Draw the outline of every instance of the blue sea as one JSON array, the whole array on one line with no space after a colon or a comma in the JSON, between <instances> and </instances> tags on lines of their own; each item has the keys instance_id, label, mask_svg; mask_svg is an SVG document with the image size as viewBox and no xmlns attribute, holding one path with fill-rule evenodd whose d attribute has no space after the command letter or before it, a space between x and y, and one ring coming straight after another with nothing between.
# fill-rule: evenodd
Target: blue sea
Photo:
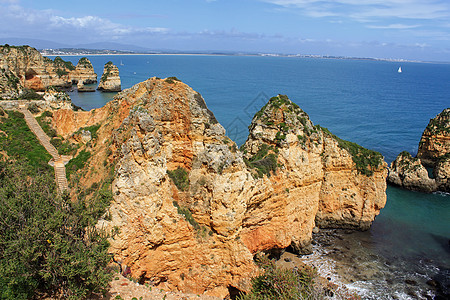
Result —
<instances>
[{"instance_id":1,"label":"blue sea","mask_svg":"<svg viewBox=\"0 0 450 300\"><path fill-rule=\"evenodd\" d=\"M245 141L252 116L269 98L278 94L286 94L308 114L313 122L327 128L336 135L382 153L389 164L401 151L406 150L415 156L421 135L430 120L450 105L450 64L301 58L291 57L173 55L117 55L113 56L88 56L100 78L105 63L111 61L119 67L123 90L153 76L162 77L175 76L202 94L208 106L233 140L240 144ZM343 234L343 240L348 239L348 245L357 245L351 249L360 259L353 257L354 272L362 272L370 266L378 271L360 281L357 275L348 286L368 299L425 299L433 295L433 291L425 282L436 276L448 276L450 267L450 194L424 194L388 187L386 207L382 210L369 231L351 234ZM115 95L101 92L83 93L71 92L70 96L75 104L87 110L102 106ZM80 57L68 56L64 60L71 60L75 65ZM335 258L336 265L349 263ZM401 65L403 73L396 72Z\"/></svg>"}]
</instances>

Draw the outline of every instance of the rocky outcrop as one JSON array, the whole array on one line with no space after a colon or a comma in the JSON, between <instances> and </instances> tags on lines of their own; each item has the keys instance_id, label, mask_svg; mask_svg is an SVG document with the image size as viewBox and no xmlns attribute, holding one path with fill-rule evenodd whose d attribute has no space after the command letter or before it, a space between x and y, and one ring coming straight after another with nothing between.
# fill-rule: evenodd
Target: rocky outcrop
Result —
<instances>
[{"instance_id":1,"label":"rocky outcrop","mask_svg":"<svg viewBox=\"0 0 450 300\"><path fill-rule=\"evenodd\" d=\"M22 87L20 84L19 80L11 71L3 69L0 69L0 100L14 99L18 99L19 96L22 92Z\"/></svg>"},{"instance_id":2,"label":"rocky outcrop","mask_svg":"<svg viewBox=\"0 0 450 300\"><path fill-rule=\"evenodd\" d=\"M423 133L419 145L417 158L413 158L408 152L402 152L391 165L389 171L388 182L406 189L424 192L430 192L441 191L448 192L450 189L450 129L450 108L447 108L430 121ZM429 178L428 172L426 167L433 168L433 174L434 178Z\"/></svg>"},{"instance_id":3,"label":"rocky outcrop","mask_svg":"<svg viewBox=\"0 0 450 300\"><path fill-rule=\"evenodd\" d=\"M114 65L111 61L110 61L105 64L103 74L100 81L98 88L98 90L105 92L117 92L121 91L121 83L119 75L119 71L118 67Z\"/></svg>"},{"instance_id":4,"label":"rocky outcrop","mask_svg":"<svg viewBox=\"0 0 450 300\"><path fill-rule=\"evenodd\" d=\"M79 82L78 80L77 87L77 91L80 92L95 92L95 88L94 87L86 86L84 84L82 80L80 80Z\"/></svg>"},{"instance_id":5,"label":"rocky outcrop","mask_svg":"<svg viewBox=\"0 0 450 300\"><path fill-rule=\"evenodd\" d=\"M445 155L450 152L450 108L445 109L433 119L431 119L428 125L424 131L421 138L417 155L422 161L426 166L434 167L439 160L439 158Z\"/></svg>"},{"instance_id":6,"label":"rocky outcrop","mask_svg":"<svg viewBox=\"0 0 450 300\"><path fill-rule=\"evenodd\" d=\"M89 59L85 57L84 57L79 60L77 65L73 71L71 72L69 77L73 85L74 84L90 84L97 83L97 75L94 71L94 69ZM80 91L80 88L77 89Z\"/></svg>"},{"instance_id":7,"label":"rocky outcrop","mask_svg":"<svg viewBox=\"0 0 450 300\"><path fill-rule=\"evenodd\" d=\"M450 193L450 152L445 155L440 157L440 158L436 166L433 171L435 180L437 185L437 190L445 192Z\"/></svg>"},{"instance_id":8,"label":"rocky outcrop","mask_svg":"<svg viewBox=\"0 0 450 300\"><path fill-rule=\"evenodd\" d=\"M258 272L252 257L257 251L277 251L290 246L299 252L307 252L314 226L367 229L385 203L386 167L380 154L339 139L321 127L313 125L306 113L284 96L275 97L253 118L248 139L240 151L208 109L201 95L175 78L162 79L152 78L118 94L114 100L101 109L85 112L59 110L52 115L59 135L69 136L82 127L100 123L90 163L78 181L87 188L92 184L92 166L115 162L115 173L112 188L114 199L105 218L98 223L99 227L117 229L118 233L111 241L110 251L118 262L129 269L131 276L141 282L151 282L161 288L208 294L223 297L228 294L228 288L247 290L250 286L250 277Z\"/></svg>"},{"instance_id":9,"label":"rocky outcrop","mask_svg":"<svg viewBox=\"0 0 450 300\"><path fill-rule=\"evenodd\" d=\"M37 91L45 91L46 88L50 86L68 87L72 84L69 78L69 73L76 68L70 62L66 62L59 57L56 57L54 61L41 55L36 49L28 46L12 46L6 45L4 46L0 46L0 68L11 72L18 77L22 87L28 88Z\"/></svg>"},{"instance_id":10,"label":"rocky outcrop","mask_svg":"<svg viewBox=\"0 0 450 300\"><path fill-rule=\"evenodd\" d=\"M43 97L46 103L46 107L43 109L49 109L53 110L58 109L67 109L72 110L74 107L71 100L69 96L66 92L62 91L57 88L53 87L49 87L44 94Z\"/></svg>"},{"instance_id":11,"label":"rocky outcrop","mask_svg":"<svg viewBox=\"0 0 450 300\"><path fill-rule=\"evenodd\" d=\"M424 192L434 192L437 188L435 180L429 178L427 169L422 165L421 160L417 158L413 158L410 153L404 151L398 155L396 159L391 164L389 169L388 182L395 185L402 187L406 189Z\"/></svg>"}]
</instances>

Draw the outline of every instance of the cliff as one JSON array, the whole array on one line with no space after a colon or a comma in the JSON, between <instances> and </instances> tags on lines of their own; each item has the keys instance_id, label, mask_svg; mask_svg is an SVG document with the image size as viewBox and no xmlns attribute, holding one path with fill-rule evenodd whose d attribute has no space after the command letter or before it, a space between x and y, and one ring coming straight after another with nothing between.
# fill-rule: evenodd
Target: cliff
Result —
<instances>
[{"instance_id":1,"label":"cliff","mask_svg":"<svg viewBox=\"0 0 450 300\"><path fill-rule=\"evenodd\" d=\"M450 110L448 107L430 121L423 133L420 142L417 157L413 158L409 153L405 152L400 153L394 162L392 162L389 170L388 182L406 189L424 192L430 192L441 191L448 192L450 188ZM428 172L426 167L433 168L433 174L434 178L429 178Z\"/></svg>"},{"instance_id":2,"label":"cliff","mask_svg":"<svg viewBox=\"0 0 450 300\"><path fill-rule=\"evenodd\" d=\"M88 84L97 83L97 75L94 71L94 69L89 59L85 57L84 57L79 60L77 65L74 70L70 73L69 78L72 83L73 84L77 84L81 82L81 84Z\"/></svg>"},{"instance_id":3,"label":"cliff","mask_svg":"<svg viewBox=\"0 0 450 300\"><path fill-rule=\"evenodd\" d=\"M110 61L105 64L104 69L98 88L98 90L105 92L117 92L121 91L121 82L120 80L118 67L114 65L111 61Z\"/></svg>"},{"instance_id":4,"label":"cliff","mask_svg":"<svg viewBox=\"0 0 450 300\"><path fill-rule=\"evenodd\" d=\"M208 109L201 95L175 78L160 79L152 78L120 93L103 108L87 112L60 110L53 113L53 121L60 135L69 138L82 127L97 125L96 138L84 146L92 154L83 170L73 175L71 180L73 190L91 191L98 187L113 165L115 171L112 183L112 202L107 215L97 223L99 227L115 229L117 234L111 241L110 252L140 283L150 282L161 288L225 297L230 287L246 291L250 285L250 277L259 272L252 259L257 251L277 251L290 246L298 252L307 252L314 226L367 229L385 203L386 169L380 154L339 139L323 128L313 125L306 113L285 96L274 97L253 118L249 136L241 151L225 134L225 130Z\"/></svg>"},{"instance_id":5,"label":"cliff","mask_svg":"<svg viewBox=\"0 0 450 300\"><path fill-rule=\"evenodd\" d=\"M425 129L423 133L420 141L418 150L417 157L421 159L423 163L427 166L434 167L439 160L439 158L450 152L450 108L445 109L433 119L431 119L428 125Z\"/></svg>"},{"instance_id":6,"label":"cliff","mask_svg":"<svg viewBox=\"0 0 450 300\"><path fill-rule=\"evenodd\" d=\"M6 46L0 46L0 68L11 72L19 78L20 83L23 87L38 91L44 91L49 86L69 87L71 83L69 79L69 72L76 68L69 62L66 62L57 56L53 62L51 59L44 57L34 48L27 46Z\"/></svg>"}]
</instances>

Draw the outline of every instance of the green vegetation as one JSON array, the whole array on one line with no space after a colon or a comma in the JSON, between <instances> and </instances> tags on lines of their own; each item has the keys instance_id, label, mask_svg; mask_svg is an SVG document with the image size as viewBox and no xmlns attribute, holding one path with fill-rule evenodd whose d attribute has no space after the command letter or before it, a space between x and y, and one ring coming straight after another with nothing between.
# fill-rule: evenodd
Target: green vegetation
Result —
<instances>
[{"instance_id":1,"label":"green vegetation","mask_svg":"<svg viewBox=\"0 0 450 300\"><path fill-rule=\"evenodd\" d=\"M175 83L176 81L181 82L181 80L180 80L176 77L169 77L165 79L165 82L171 84Z\"/></svg>"},{"instance_id":2,"label":"green vegetation","mask_svg":"<svg viewBox=\"0 0 450 300\"><path fill-rule=\"evenodd\" d=\"M431 135L435 135L445 133L449 134L450 132L450 124L448 121L450 118L450 109L445 109L445 110L441 112L438 116L438 117L431 119L429 123L426 128L426 130L428 130Z\"/></svg>"},{"instance_id":3,"label":"green vegetation","mask_svg":"<svg viewBox=\"0 0 450 300\"><path fill-rule=\"evenodd\" d=\"M77 156L68 162L66 166L66 176L69 180L70 179L70 175L83 168L91 156L91 153L85 150L83 150L79 152Z\"/></svg>"},{"instance_id":4,"label":"green vegetation","mask_svg":"<svg viewBox=\"0 0 450 300\"><path fill-rule=\"evenodd\" d=\"M91 68L92 66L91 62L89 61L87 57L83 57L78 61L78 65L79 64L83 66Z\"/></svg>"},{"instance_id":5,"label":"green vegetation","mask_svg":"<svg viewBox=\"0 0 450 300\"><path fill-rule=\"evenodd\" d=\"M34 90L26 88L25 87L20 95L19 94L19 99L28 100L42 100L43 98L41 95L37 94Z\"/></svg>"},{"instance_id":6,"label":"green vegetation","mask_svg":"<svg viewBox=\"0 0 450 300\"><path fill-rule=\"evenodd\" d=\"M186 191L189 187L189 175L185 168L178 167L177 169L171 171L167 171L168 176L169 176L180 191Z\"/></svg>"},{"instance_id":7,"label":"green vegetation","mask_svg":"<svg viewBox=\"0 0 450 300\"><path fill-rule=\"evenodd\" d=\"M98 136L97 132L101 125L100 124L97 124L87 127L80 128L75 134L80 134L82 130L89 131L91 134L92 139L96 139Z\"/></svg>"},{"instance_id":8,"label":"green vegetation","mask_svg":"<svg viewBox=\"0 0 450 300\"><path fill-rule=\"evenodd\" d=\"M322 130L324 134L328 135L335 139L338 143L339 147L348 151L352 156L353 162L354 162L359 173L368 176L373 176L373 170L379 168L383 161L383 156L378 152L371 150L365 148L355 143L343 140L331 133L327 128L317 125L316 128Z\"/></svg>"},{"instance_id":9,"label":"green vegetation","mask_svg":"<svg viewBox=\"0 0 450 300\"><path fill-rule=\"evenodd\" d=\"M39 124L43 130L50 138L55 137L57 136L56 131L51 125L51 120L50 120L53 116L52 112L48 111L44 111L40 116L36 117L36 119Z\"/></svg>"},{"instance_id":10,"label":"green vegetation","mask_svg":"<svg viewBox=\"0 0 450 300\"><path fill-rule=\"evenodd\" d=\"M103 82L105 82L108 78L110 75L112 69L114 65L113 64L111 61L108 61L104 66L104 71L103 73L100 81Z\"/></svg>"},{"instance_id":11,"label":"green vegetation","mask_svg":"<svg viewBox=\"0 0 450 300\"><path fill-rule=\"evenodd\" d=\"M55 65L58 69L63 70L67 69L71 71L74 70L75 70L75 66L69 61L64 61L61 57L57 56L54 60ZM65 75L68 73L66 72L67 73L63 75Z\"/></svg>"},{"instance_id":12,"label":"green vegetation","mask_svg":"<svg viewBox=\"0 0 450 300\"><path fill-rule=\"evenodd\" d=\"M34 134L30 130L25 121L22 113L15 111L7 111L8 117L4 116L0 118L0 130L5 133L0 133L0 149L5 150L10 158L17 159L25 159L34 169L45 170L49 170L53 169L48 164L48 162L51 158L51 156L39 142Z\"/></svg>"},{"instance_id":13,"label":"green vegetation","mask_svg":"<svg viewBox=\"0 0 450 300\"><path fill-rule=\"evenodd\" d=\"M240 294L237 299L242 300L262 300L279 299L283 300L306 299L322 299L317 294L314 279L317 276L315 270L309 268L302 270L281 269L276 266L274 261L267 258L267 256L261 256L257 258L257 263L264 272L263 274L252 278L252 290L247 294Z\"/></svg>"},{"instance_id":14,"label":"green vegetation","mask_svg":"<svg viewBox=\"0 0 450 300\"><path fill-rule=\"evenodd\" d=\"M73 203L66 194L62 196L57 195L54 177L51 172L34 173L32 177L29 176L29 165L21 161L12 162L0 162L0 233L0 299L30 299L43 294L56 297L63 296L67 299L76 299L85 298L93 292L105 292L111 276L106 268L109 261L107 235L103 232L96 231L93 220L97 217L92 214L93 209L86 209L86 203L82 201ZM89 207L96 207L94 203Z\"/></svg>"},{"instance_id":15,"label":"green vegetation","mask_svg":"<svg viewBox=\"0 0 450 300\"><path fill-rule=\"evenodd\" d=\"M195 230L200 230L201 227L193 217L191 212L188 208L180 206L177 201L173 201L173 204L177 209L178 214L183 215L188 222L193 226Z\"/></svg>"},{"instance_id":16,"label":"green vegetation","mask_svg":"<svg viewBox=\"0 0 450 300\"><path fill-rule=\"evenodd\" d=\"M277 161L277 149L273 147L266 144L261 144L260 148L256 154L249 159L244 158L244 162L246 163L247 167L255 171L254 175L258 178L262 178L265 173L268 177L273 173L275 173L278 166ZM269 153L270 150L273 153Z\"/></svg>"}]
</instances>

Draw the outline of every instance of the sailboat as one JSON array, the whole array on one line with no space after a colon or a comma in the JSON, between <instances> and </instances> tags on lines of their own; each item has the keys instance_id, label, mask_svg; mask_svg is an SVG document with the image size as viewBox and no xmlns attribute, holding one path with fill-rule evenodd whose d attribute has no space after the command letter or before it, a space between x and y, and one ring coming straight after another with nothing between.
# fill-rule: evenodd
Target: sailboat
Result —
<instances>
[{"instance_id":1,"label":"sailboat","mask_svg":"<svg viewBox=\"0 0 450 300\"><path fill-rule=\"evenodd\" d=\"M120 65L123 66L124 65L121 59Z\"/></svg>"},{"instance_id":2,"label":"sailboat","mask_svg":"<svg viewBox=\"0 0 450 300\"><path fill-rule=\"evenodd\" d=\"M401 65L398 69L398 73L402 73Z\"/></svg>"}]
</instances>

